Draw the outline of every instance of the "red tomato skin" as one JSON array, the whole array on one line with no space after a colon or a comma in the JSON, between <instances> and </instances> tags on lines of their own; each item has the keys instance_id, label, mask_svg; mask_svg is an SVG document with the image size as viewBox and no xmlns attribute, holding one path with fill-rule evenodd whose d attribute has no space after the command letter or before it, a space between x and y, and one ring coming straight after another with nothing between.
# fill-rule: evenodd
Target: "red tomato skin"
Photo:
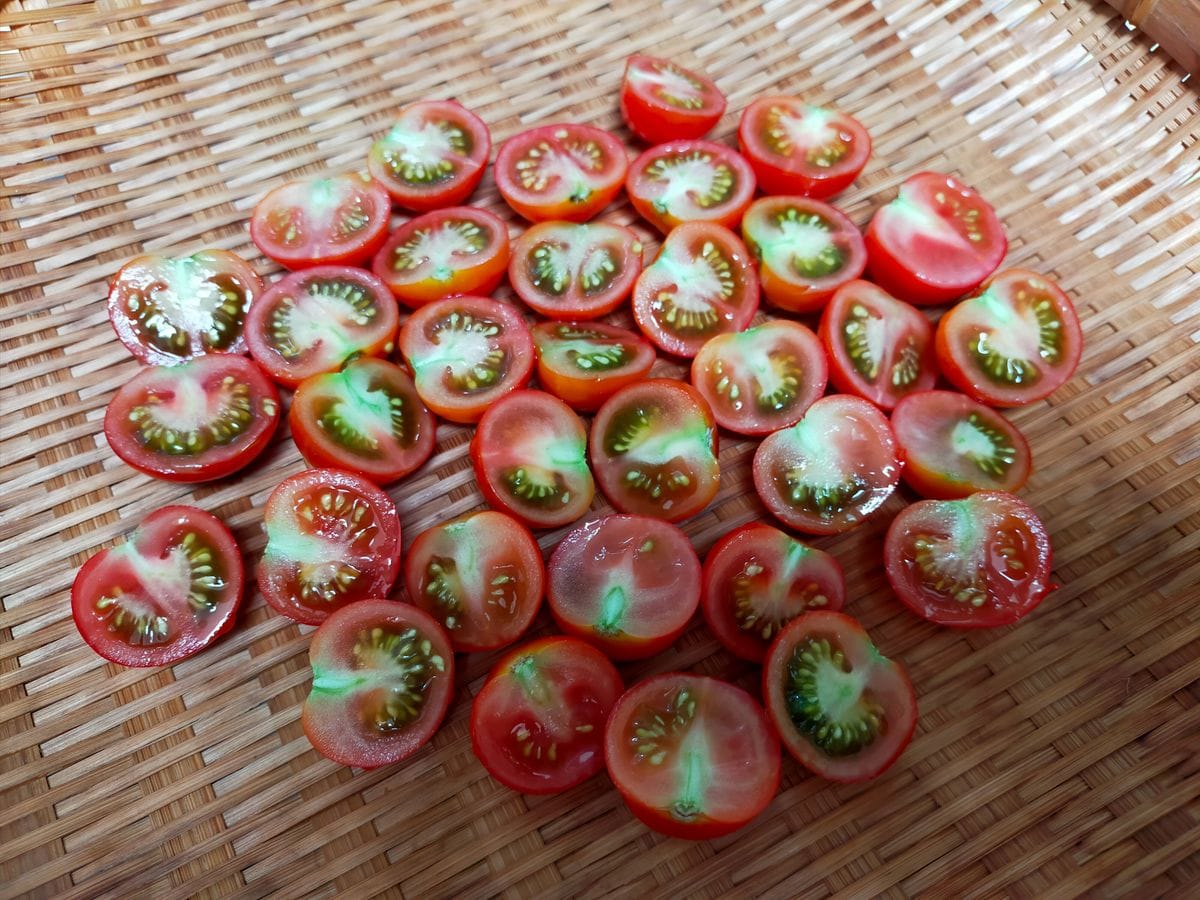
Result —
<instances>
[{"instance_id":1,"label":"red tomato skin","mask_svg":"<svg viewBox=\"0 0 1200 900\"><path fill-rule=\"evenodd\" d=\"M687 221L702 221L714 223L730 229L736 228L754 197L755 185L755 173L743 157L722 144L698 140L677 140L647 148L630 166L625 181L626 192L632 205L641 217L651 224L663 235ZM667 154L691 152L706 152L719 159L734 170L738 185L732 204L717 214L680 218L668 212L660 212L641 187L644 171L656 159Z\"/></svg>"},{"instance_id":2,"label":"red tomato skin","mask_svg":"<svg viewBox=\"0 0 1200 900\"><path fill-rule=\"evenodd\" d=\"M611 313L625 302L642 270L643 244L637 234L627 227L610 223L564 223L549 221L538 223L526 229L513 243L508 265L509 282L520 299L538 314L554 320L575 321L596 318ZM607 290L592 298L582 297L575 283L568 289L569 299L561 303L552 301L535 286L526 266L529 254L544 235L549 240L555 231L564 228L582 229L594 234L606 233L615 238L618 234L624 240L620 275L615 278Z\"/></svg>"},{"instance_id":3,"label":"red tomato skin","mask_svg":"<svg viewBox=\"0 0 1200 900\"><path fill-rule=\"evenodd\" d=\"M634 88L629 81L630 68L649 60L659 62L651 57L635 54L627 58L625 72L619 96L619 104L622 117L630 129L637 137L650 144L660 144L672 140L701 138L710 132L723 115L726 107L726 98L711 80L691 69L685 72L715 92L716 105L712 108L689 111L678 110L666 104L656 103Z\"/></svg>"},{"instance_id":4,"label":"red tomato skin","mask_svg":"<svg viewBox=\"0 0 1200 900\"><path fill-rule=\"evenodd\" d=\"M498 190L507 204L519 215L533 223L555 220L584 223L594 217L613 201L621 191L628 167L628 159L623 145L615 135L593 126L556 124L541 126L508 139L499 148L494 166L494 174ZM583 201L572 201L568 196L560 199L535 201L526 197L518 187L514 175L518 155L524 143L538 138L557 139L557 133L570 128L580 129L612 159L613 171L602 183L591 185L591 194Z\"/></svg>"},{"instance_id":5,"label":"red tomato skin","mask_svg":"<svg viewBox=\"0 0 1200 900\"><path fill-rule=\"evenodd\" d=\"M624 372L591 376L582 373L577 377L554 366L537 341L542 333L553 330L554 323L537 324L530 330L538 347L537 358L538 381L543 389L558 397L578 412L595 412L611 395L624 386L644 379L649 373L657 358L652 345L641 335L625 329L601 323L573 323L588 328L595 328L611 338L621 338L634 347L635 359Z\"/></svg>"}]
</instances>

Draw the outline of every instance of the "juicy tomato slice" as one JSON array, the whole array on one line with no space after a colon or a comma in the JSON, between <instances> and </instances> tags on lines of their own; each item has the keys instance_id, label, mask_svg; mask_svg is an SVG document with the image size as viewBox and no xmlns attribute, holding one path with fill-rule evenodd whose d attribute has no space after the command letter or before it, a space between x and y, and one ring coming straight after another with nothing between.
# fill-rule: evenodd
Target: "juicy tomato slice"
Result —
<instances>
[{"instance_id":1,"label":"juicy tomato slice","mask_svg":"<svg viewBox=\"0 0 1200 900\"><path fill-rule=\"evenodd\" d=\"M302 382L295 394L288 415L294 441L305 459L312 466L349 469L378 484L391 484L421 467L432 453L435 445L436 422L419 397L411 379L400 367L387 361L367 358L353 361L338 372L315 376Z\"/></svg>"},{"instance_id":2,"label":"juicy tomato slice","mask_svg":"<svg viewBox=\"0 0 1200 900\"><path fill-rule=\"evenodd\" d=\"M661 520L639 515L611 515L580 525L563 539L552 554L548 568L547 594L551 612L561 630L586 640L617 660L646 659L668 647L686 628L699 603L701 571L699 559L686 535L677 527Z\"/></svg>"},{"instance_id":3,"label":"juicy tomato slice","mask_svg":"<svg viewBox=\"0 0 1200 900\"><path fill-rule=\"evenodd\" d=\"M877 211L868 226L865 239L871 279L897 298L918 305L934 305L949 302L976 288L999 266L1008 248L1003 226L992 208L980 195L951 176L924 171L903 181L897 198Z\"/></svg>"},{"instance_id":4,"label":"juicy tomato slice","mask_svg":"<svg viewBox=\"0 0 1200 900\"><path fill-rule=\"evenodd\" d=\"M145 518L123 544L97 552L80 569L71 588L72 615L82 637L101 657L122 665L136 667L164 666L196 654L232 628L243 591L244 571L240 551L229 529L213 515L194 507L178 505L159 508Z\"/></svg>"},{"instance_id":5,"label":"juicy tomato slice","mask_svg":"<svg viewBox=\"0 0 1200 900\"><path fill-rule=\"evenodd\" d=\"M1016 407L1043 399L1071 378L1080 363L1083 339L1078 317L1070 300L1050 278L1027 270L1011 269L1000 273L974 295L962 301L946 313L939 322L936 340L937 356L946 377L955 387L977 400L993 406Z\"/></svg>"},{"instance_id":6,"label":"juicy tomato slice","mask_svg":"<svg viewBox=\"0 0 1200 900\"><path fill-rule=\"evenodd\" d=\"M1018 491L1025 483L1031 471L1031 456L1028 444L1018 428L997 412L957 392L932 390L912 394L900 400L892 414L891 424L905 464L902 475L906 483L924 497L935 499L959 499L978 491Z\"/></svg>"},{"instance_id":7,"label":"juicy tomato slice","mask_svg":"<svg viewBox=\"0 0 1200 900\"><path fill-rule=\"evenodd\" d=\"M734 233L721 225L693 222L679 226L667 236L654 262L643 271L635 286L632 304L637 325L649 339L665 352L684 357L693 357L707 340L719 334L741 331L749 325L759 306L759 282L750 253Z\"/></svg>"},{"instance_id":8,"label":"juicy tomato slice","mask_svg":"<svg viewBox=\"0 0 1200 900\"><path fill-rule=\"evenodd\" d=\"M242 333L246 313L263 289L262 281L252 267L238 256L227 251L210 249L179 258L152 254L136 257L122 266L110 283L107 312L117 336L137 359L151 364L170 364L213 352L244 353L248 350Z\"/></svg>"},{"instance_id":9,"label":"juicy tomato slice","mask_svg":"<svg viewBox=\"0 0 1200 900\"><path fill-rule=\"evenodd\" d=\"M765 437L755 454L752 470L756 491L769 510L787 526L812 534L833 534L849 530L878 509L894 491L900 476L901 465L888 421L877 408L856 396L834 395L816 401L796 425Z\"/></svg>"},{"instance_id":10,"label":"juicy tomato slice","mask_svg":"<svg viewBox=\"0 0 1200 900\"><path fill-rule=\"evenodd\" d=\"M664 234L686 221L708 221L730 228L736 227L754 196L755 186L754 172L744 158L730 148L714 142L695 140L681 140L658 145L643 152L631 165L626 180L626 190L632 204L639 214Z\"/></svg>"},{"instance_id":11,"label":"juicy tomato slice","mask_svg":"<svg viewBox=\"0 0 1200 900\"><path fill-rule=\"evenodd\" d=\"M899 599L917 615L937 624L959 627L991 627L1015 623L1037 606L1050 591L1051 543L1044 526L1032 508L1008 492L983 491L960 500L924 500L908 506L893 521L885 538L884 558L887 577Z\"/></svg>"},{"instance_id":12,"label":"juicy tomato slice","mask_svg":"<svg viewBox=\"0 0 1200 900\"><path fill-rule=\"evenodd\" d=\"M933 328L928 319L916 308L892 297L879 287L863 280L854 280L839 288L822 314L819 332L830 362L830 378L839 391L855 394L886 410L892 409L905 396L933 388L938 375Z\"/></svg>"},{"instance_id":13,"label":"juicy tomato slice","mask_svg":"<svg viewBox=\"0 0 1200 900\"><path fill-rule=\"evenodd\" d=\"M825 354L817 337L807 327L788 320L770 320L764 324L735 334L718 335L706 343L691 363L691 381L710 406L718 424L730 430L745 435L761 435L795 424L809 407L824 393L828 372Z\"/></svg>"},{"instance_id":14,"label":"juicy tomato slice","mask_svg":"<svg viewBox=\"0 0 1200 900\"><path fill-rule=\"evenodd\" d=\"M628 161L622 142L611 133L589 125L564 123L538 127L521 133L505 141L499 149L494 168L496 183L503 198L515 212L532 222L555 220L582 222L594 217L618 195L626 176Z\"/></svg>"},{"instance_id":15,"label":"juicy tomato slice","mask_svg":"<svg viewBox=\"0 0 1200 900\"><path fill-rule=\"evenodd\" d=\"M868 131L853 117L835 110L813 106L791 96L768 96L756 100L746 107L740 120L738 132L739 145L755 172L761 189L767 194L794 194L820 199L829 198L843 191L860 174L871 154L872 146Z\"/></svg>"},{"instance_id":16,"label":"juicy tomato slice","mask_svg":"<svg viewBox=\"0 0 1200 900\"><path fill-rule=\"evenodd\" d=\"M796 540L778 529L761 523L750 523L726 535L711 548L704 562L701 608L709 629L725 648L738 657L754 663L762 662L775 635L797 616L814 609L837 611L844 605L846 592L843 568L830 554Z\"/></svg>"},{"instance_id":17,"label":"juicy tomato slice","mask_svg":"<svg viewBox=\"0 0 1200 900\"><path fill-rule=\"evenodd\" d=\"M627 385L613 394L601 407L593 421L588 448L596 478L606 497L619 511L654 517L679 522L701 511L715 496L720 482L716 429L712 413L703 397L692 386L668 379L652 379Z\"/></svg>"},{"instance_id":18,"label":"juicy tomato slice","mask_svg":"<svg viewBox=\"0 0 1200 900\"><path fill-rule=\"evenodd\" d=\"M375 256L372 270L388 287L398 300L413 308L450 296L466 294L490 294L498 285L508 265L510 250L507 226L495 215L485 210L469 207L455 207L432 211L414 218L397 229Z\"/></svg>"},{"instance_id":19,"label":"juicy tomato slice","mask_svg":"<svg viewBox=\"0 0 1200 900\"><path fill-rule=\"evenodd\" d=\"M342 765L370 769L398 762L412 755L430 740L443 720L451 702L454 684L454 654L445 630L431 616L411 605L367 598L334 611L314 632L308 651L313 674L312 688L303 708L301 722L306 736L320 754Z\"/></svg>"},{"instance_id":20,"label":"juicy tomato slice","mask_svg":"<svg viewBox=\"0 0 1200 900\"><path fill-rule=\"evenodd\" d=\"M368 272L345 266L321 266L290 274L270 286L250 309L246 324L247 340L254 359L279 383L292 388L313 375L336 371L350 358L361 355L378 356L392 353L399 323L397 307L384 283Z\"/></svg>"},{"instance_id":21,"label":"juicy tomato slice","mask_svg":"<svg viewBox=\"0 0 1200 900\"><path fill-rule=\"evenodd\" d=\"M659 144L672 140L702 138L717 124L726 109L726 98L717 86L706 76L668 60L636 54L627 59L619 99L621 115L632 132L647 143Z\"/></svg>"},{"instance_id":22,"label":"juicy tomato slice","mask_svg":"<svg viewBox=\"0 0 1200 900\"><path fill-rule=\"evenodd\" d=\"M594 496L594 482L587 460L587 430L575 412L561 400L541 391L521 390L508 395L495 402L480 419L470 449L479 487L490 505L514 516L533 528L559 527L574 521L586 512Z\"/></svg>"},{"instance_id":23,"label":"juicy tomato slice","mask_svg":"<svg viewBox=\"0 0 1200 900\"><path fill-rule=\"evenodd\" d=\"M397 205L419 212L457 205L467 199L482 179L491 149L491 135L484 122L472 112L455 101L419 101L403 108L389 131L372 145L367 161L369 174L381 184Z\"/></svg>"},{"instance_id":24,"label":"juicy tomato slice","mask_svg":"<svg viewBox=\"0 0 1200 900\"><path fill-rule=\"evenodd\" d=\"M511 284L520 298L538 314L556 319L589 319L612 312L627 298L642 269L642 242L630 228L606 223L543 222L527 229L514 243L508 271Z\"/></svg>"},{"instance_id":25,"label":"juicy tomato slice","mask_svg":"<svg viewBox=\"0 0 1200 900\"><path fill-rule=\"evenodd\" d=\"M839 287L861 276L867 261L861 233L846 215L828 204L798 196L761 197L749 207L742 221L742 233L748 247L758 261L762 289L769 303L787 311L804 313L821 309Z\"/></svg>"},{"instance_id":26,"label":"juicy tomato slice","mask_svg":"<svg viewBox=\"0 0 1200 900\"><path fill-rule=\"evenodd\" d=\"M579 411L594 412L611 394L624 385L641 380L648 374L656 359L653 346L641 336L623 328L601 322L542 322L530 329L538 359L538 379L542 387Z\"/></svg>"},{"instance_id":27,"label":"juicy tomato slice","mask_svg":"<svg viewBox=\"0 0 1200 900\"><path fill-rule=\"evenodd\" d=\"M386 239L392 203L383 187L363 173L303 179L287 183L270 191L255 207L250 223L251 238L262 253L286 268L299 269L322 265L359 265L371 258Z\"/></svg>"},{"instance_id":28,"label":"juicy tomato slice","mask_svg":"<svg viewBox=\"0 0 1200 900\"><path fill-rule=\"evenodd\" d=\"M875 778L893 764L911 740L917 722L917 707L914 689L904 666L881 655L857 620L837 611L810 611L790 621L771 645L763 669L763 691L768 715L789 752L804 766L825 779L840 782L859 782Z\"/></svg>"},{"instance_id":29,"label":"juicy tomato slice","mask_svg":"<svg viewBox=\"0 0 1200 900\"><path fill-rule=\"evenodd\" d=\"M158 478L180 482L200 482L221 478L246 466L264 450L280 419L280 401L276 388L249 359L231 354L210 354L171 366L145 366L118 390L106 408L104 435L116 455L135 469Z\"/></svg>"},{"instance_id":30,"label":"juicy tomato slice","mask_svg":"<svg viewBox=\"0 0 1200 900\"><path fill-rule=\"evenodd\" d=\"M757 701L747 691L713 678L677 672L651 677L631 687L617 702L606 724L605 755L609 775L633 814L652 829L671 836L700 840L726 835L750 822L768 806L779 787L781 764L779 743Z\"/></svg>"},{"instance_id":31,"label":"juicy tomato slice","mask_svg":"<svg viewBox=\"0 0 1200 900\"><path fill-rule=\"evenodd\" d=\"M471 733L473 752L492 777L509 788L527 794L554 794L570 789L593 777L604 767L603 740L605 720L625 688L618 670L603 654L587 644L571 637L555 636L537 640L513 649L496 664L471 706Z\"/></svg>"},{"instance_id":32,"label":"juicy tomato slice","mask_svg":"<svg viewBox=\"0 0 1200 900\"><path fill-rule=\"evenodd\" d=\"M495 649L513 643L529 628L541 605L544 582L544 567L540 550L526 527L511 517L495 511L482 511L462 516L426 530L415 539L405 561L404 572L409 601L433 615L448 631L455 650L468 652Z\"/></svg>"},{"instance_id":33,"label":"juicy tomato slice","mask_svg":"<svg viewBox=\"0 0 1200 900\"><path fill-rule=\"evenodd\" d=\"M512 305L481 297L463 296L436 301L419 308L402 326L399 338L400 350L413 372L416 390L427 406L439 415L453 422L476 423L487 407L503 396L523 386L529 380L533 366L533 344L528 328Z\"/></svg>"},{"instance_id":34,"label":"juicy tomato slice","mask_svg":"<svg viewBox=\"0 0 1200 900\"><path fill-rule=\"evenodd\" d=\"M277 611L297 621L314 626L324 621L331 613L351 603L374 597L387 597L399 571L401 527L394 503L380 488L354 473L331 469L309 469L286 478L269 496L263 516L268 540L257 573L257 582L265 600Z\"/></svg>"}]
</instances>

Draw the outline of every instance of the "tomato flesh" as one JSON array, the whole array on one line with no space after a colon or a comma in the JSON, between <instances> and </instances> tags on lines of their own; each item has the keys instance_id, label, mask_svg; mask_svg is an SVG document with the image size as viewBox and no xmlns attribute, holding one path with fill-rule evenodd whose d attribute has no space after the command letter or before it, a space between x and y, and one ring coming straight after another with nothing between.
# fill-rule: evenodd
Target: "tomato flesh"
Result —
<instances>
[{"instance_id":1,"label":"tomato flesh","mask_svg":"<svg viewBox=\"0 0 1200 900\"><path fill-rule=\"evenodd\" d=\"M529 228L515 241L509 265L509 278L517 294L528 306L541 315L556 319L589 319L612 312L627 298L642 269L642 243L636 234L626 227L604 223L543 222Z\"/></svg>"},{"instance_id":2,"label":"tomato flesh","mask_svg":"<svg viewBox=\"0 0 1200 900\"><path fill-rule=\"evenodd\" d=\"M910 505L897 516L888 530L884 550L885 570L895 593L912 612L936 624L968 628L1014 624L1030 612L1050 593L1051 544L1045 528L1033 509L1011 494L999 491L982 491L960 500L926 500Z\"/></svg>"},{"instance_id":3,"label":"tomato flesh","mask_svg":"<svg viewBox=\"0 0 1200 900\"><path fill-rule=\"evenodd\" d=\"M642 337L626 329L604 323L567 321L563 322L545 322L534 326L531 332L537 355L538 379L543 388L563 400L578 411L593 412L614 392L625 385L641 380L648 374L656 359L653 347Z\"/></svg>"},{"instance_id":4,"label":"tomato flesh","mask_svg":"<svg viewBox=\"0 0 1200 900\"><path fill-rule=\"evenodd\" d=\"M639 214L664 234L686 221L712 222L728 228L736 227L754 196L756 178L748 163L738 154L722 144L697 140L677 140L650 148L639 156L630 167L626 180L626 191L632 204Z\"/></svg>"},{"instance_id":5,"label":"tomato flesh","mask_svg":"<svg viewBox=\"0 0 1200 900\"><path fill-rule=\"evenodd\" d=\"M779 744L757 702L741 688L707 677L677 672L651 677L631 687L618 701L608 720L605 737L605 756L609 775L633 814L652 829L676 837L699 840L727 835L750 822L769 805L779 785L781 764Z\"/></svg>"},{"instance_id":6,"label":"tomato flesh","mask_svg":"<svg viewBox=\"0 0 1200 900\"><path fill-rule=\"evenodd\" d=\"M660 144L670 140L701 138L715 126L725 111L726 98L711 80L699 73L668 60L637 54L628 57L619 97L621 115L632 132L647 143Z\"/></svg>"},{"instance_id":7,"label":"tomato flesh","mask_svg":"<svg viewBox=\"0 0 1200 900\"><path fill-rule=\"evenodd\" d=\"M499 149L494 169L497 186L503 198L515 212L532 222L555 220L583 222L595 216L617 196L625 179L628 163L624 147L615 135L593 126L578 124L555 124L535 128L508 139Z\"/></svg>"},{"instance_id":8,"label":"tomato flesh","mask_svg":"<svg viewBox=\"0 0 1200 900\"><path fill-rule=\"evenodd\" d=\"M550 610L560 629L588 641L616 660L646 659L669 646L686 628L699 603L701 567L697 556L684 532L667 522L639 515L611 515L582 524L565 537L556 548L549 562L547 589Z\"/></svg>"},{"instance_id":9,"label":"tomato flesh","mask_svg":"<svg viewBox=\"0 0 1200 900\"><path fill-rule=\"evenodd\" d=\"M603 740L605 721L624 688L619 672L604 655L587 644L571 637L554 636L530 642L509 652L494 668L471 705L471 743L476 757L499 783L526 794L550 794L563 792L593 777L604 767Z\"/></svg>"},{"instance_id":10,"label":"tomato flesh","mask_svg":"<svg viewBox=\"0 0 1200 900\"><path fill-rule=\"evenodd\" d=\"M841 782L858 782L874 778L891 766L911 740L917 721L916 697L905 667L881 655L856 619L835 611L811 611L792 620L772 643L763 667L763 690L767 711L787 750L804 766L825 779Z\"/></svg>"},{"instance_id":11,"label":"tomato flesh","mask_svg":"<svg viewBox=\"0 0 1200 900\"><path fill-rule=\"evenodd\" d=\"M196 654L232 628L243 591L244 572L241 554L229 529L213 515L191 506L168 506L153 511L121 545L95 553L78 572L71 589L72 616L82 637L101 657L126 667L165 666Z\"/></svg>"}]
</instances>

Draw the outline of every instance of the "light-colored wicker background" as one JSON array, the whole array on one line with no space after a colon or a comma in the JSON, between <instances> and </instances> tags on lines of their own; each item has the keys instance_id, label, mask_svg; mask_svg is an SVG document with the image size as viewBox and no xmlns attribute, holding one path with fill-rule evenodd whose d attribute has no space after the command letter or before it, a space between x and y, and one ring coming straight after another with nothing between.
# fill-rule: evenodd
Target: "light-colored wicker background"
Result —
<instances>
[{"instance_id":1,"label":"light-colored wicker background","mask_svg":"<svg viewBox=\"0 0 1200 900\"><path fill-rule=\"evenodd\" d=\"M227 895L594 896L614 892L637 896L1080 895L1196 896L1200 867L1200 149L1197 93L1178 67L1101 3L1018 0L665 0L335 2L324 0L51 3L26 0L0 12L3 315L0 501L0 893L58 897ZM407 764L359 775L316 756L297 724L308 681L305 631L248 597L237 631L215 647L171 669L142 671L106 665L80 642L69 616L68 587L81 561L165 502L195 502L230 522L252 562L262 547L260 507L273 485L303 464L284 433L257 466L226 482L188 489L138 476L112 456L99 432L106 400L138 367L112 335L104 310L104 279L136 252L233 248L272 273L247 240L246 215L264 190L298 173L356 166L401 103L455 95L489 121L498 140L535 123L572 118L618 129L615 101L623 57L637 49L677 57L714 75L731 101L717 135L727 140L746 101L769 90L842 106L872 129L877 154L841 203L861 225L905 175L928 166L958 173L993 202L1010 229L1010 262L1052 273L1075 299L1088 341L1079 375L1049 400L1013 414L1033 445L1038 470L1025 492L1053 533L1061 590L1022 626L982 634L944 631L915 620L890 597L879 568L882 532L901 499L855 534L818 541L846 564L853 613L911 670L921 702L919 733L899 764L872 785L835 788L786 763L782 791L759 822L721 842L692 844L656 837L630 818L604 775L558 798L525 799L490 781L469 751L468 702L494 657L465 659L458 703L433 743ZM446 427L430 465L394 489L407 534L479 503L466 457L467 429ZM751 442L727 441L719 500L686 527L701 551L727 529L763 514L747 480ZM625 674L693 667L753 687L757 672L725 655L698 624L668 653ZM473 201L504 214L489 176ZM625 205L607 217L632 221Z\"/></svg>"}]
</instances>

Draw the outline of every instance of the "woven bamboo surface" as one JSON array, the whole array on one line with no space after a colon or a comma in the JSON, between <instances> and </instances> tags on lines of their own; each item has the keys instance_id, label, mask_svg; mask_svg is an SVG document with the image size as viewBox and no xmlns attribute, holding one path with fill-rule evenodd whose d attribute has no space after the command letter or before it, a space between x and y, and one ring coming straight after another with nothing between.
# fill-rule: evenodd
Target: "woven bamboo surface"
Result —
<instances>
[{"instance_id":1,"label":"woven bamboo surface","mask_svg":"<svg viewBox=\"0 0 1200 900\"><path fill-rule=\"evenodd\" d=\"M0 514L0 894L43 896L564 896L1071 896L1080 894L1196 897L1200 874L1200 105L1182 70L1101 3L1016 0L725 0L670 0L298 2L50 3L27 0L0 12L3 317ZM230 522L252 563L263 546L261 506L272 487L303 464L285 433L250 471L215 485L183 488L137 475L112 455L99 431L106 400L138 367L112 335L104 310L105 278L141 250L233 249L273 273L247 240L247 212L266 189L302 172L356 167L403 102L454 95L483 115L498 140L535 123L573 118L620 130L615 101L623 58L636 49L678 58L714 74L731 103L717 134L728 140L742 106L762 92L788 92L847 109L872 129L877 154L841 203L860 225L905 175L926 167L955 172L993 201L1010 231L1009 261L1053 274L1076 301L1087 341L1080 373L1048 401L1012 413L1031 441L1038 469L1024 492L1052 530L1060 590L1021 626L981 634L942 630L913 618L890 596L879 567L882 533L903 498L853 534L816 541L846 564L853 614L913 673L922 712L916 738L896 767L868 786L833 787L786 761L781 792L761 819L733 837L699 845L654 836L630 817L604 775L558 798L522 798L489 779L469 750L468 704L495 656L463 659L458 701L434 742L408 763L363 774L327 762L311 749L297 722L308 681L307 631L248 597L237 630L205 653L166 670L126 670L103 662L80 641L69 615L68 590L77 566L161 504L192 501ZM480 505L466 455L469 429L445 427L430 465L394 489L408 541L429 524ZM701 552L731 527L765 515L749 486L750 441L725 440L718 500L686 527ZM668 654L624 671L626 676L687 667L754 687L757 671L731 659L697 623ZM473 202L506 215L489 176ZM615 222L635 220L624 204L606 213Z\"/></svg>"}]
</instances>

